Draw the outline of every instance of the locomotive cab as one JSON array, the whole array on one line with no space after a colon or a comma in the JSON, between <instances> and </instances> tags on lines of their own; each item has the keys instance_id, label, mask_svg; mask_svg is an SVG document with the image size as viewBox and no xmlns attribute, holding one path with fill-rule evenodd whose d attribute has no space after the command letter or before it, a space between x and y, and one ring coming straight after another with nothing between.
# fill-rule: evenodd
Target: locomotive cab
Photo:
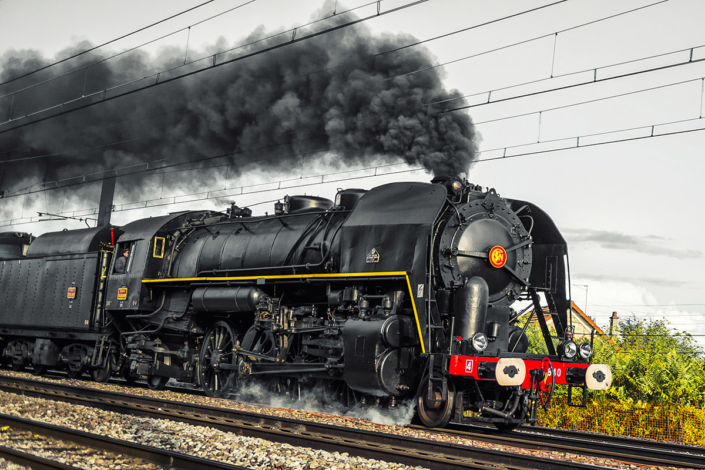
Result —
<instances>
[{"instance_id":1,"label":"locomotive cab","mask_svg":"<svg viewBox=\"0 0 705 470\"><path fill-rule=\"evenodd\" d=\"M26 257L30 245L35 238L31 234L19 232L5 232L0 234L0 260L16 259L17 258Z\"/></svg>"}]
</instances>

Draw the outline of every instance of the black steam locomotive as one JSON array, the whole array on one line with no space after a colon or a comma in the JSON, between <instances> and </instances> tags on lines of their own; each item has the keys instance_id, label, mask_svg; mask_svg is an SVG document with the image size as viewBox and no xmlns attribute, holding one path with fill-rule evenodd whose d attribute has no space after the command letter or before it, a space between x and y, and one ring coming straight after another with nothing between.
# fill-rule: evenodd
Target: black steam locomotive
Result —
<instances>
[{"instance_id":1,"label":"black steam locomotive","mask_svg":"<svg viewBox=\"0 0 705 470\"><path fill-rule=\"evenodd\" d=\"M275 204L273 215L253 217L250 209L233 206L226 212L192 211L139 220L120 227L109 226L44 234L33 240L28 234L0 233L0 328L3 356L16 371L30 365L37 374L48 368L64 368L72 378L88 372L99 382L118 375L127 380L146 379L151 388L161 389L170 378L198 385L210 396L223 397L236 392L242 383L258 379L273 391L296 397L302 387L319 386L321 401L334 401L346 407L369 406L392 407L413 399L422 423L434 427L454 422L485 421L505 430L535 420L538 406L546 406L556 385L566 385L587 395L587 389L606 389L612 380L608 366L591 364L591 342L574 343L569 317L567 244L548 215L532 203L501 198L497 193L454 178L436 178L430 183L392 183L368 191L352 189L338 191L335 201L309 196L291 196ZM543 315L536 315L550 354L527 354L528 340L512 304L529 299L540 313L542 295L554 324L553 334Z\"/></svg>"}]
</instances>

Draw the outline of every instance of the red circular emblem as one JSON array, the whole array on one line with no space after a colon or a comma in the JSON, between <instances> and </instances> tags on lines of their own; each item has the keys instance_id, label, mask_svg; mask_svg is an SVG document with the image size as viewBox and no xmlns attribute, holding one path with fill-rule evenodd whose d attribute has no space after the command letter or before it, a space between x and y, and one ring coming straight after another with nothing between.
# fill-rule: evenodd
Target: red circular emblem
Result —
<instances>
[{"instance_id":1,"label":"red circular emblem","mask_svg":"<svg viewBox=\"0 0 705 470\"><path fill-rule=\"evenodd\" d=\"M492 266L496 268L502 268L505 264L507 260L507 252L503 247L499 246L494 246L489 252L489 261Z\"/></svg>"}]
</instances>

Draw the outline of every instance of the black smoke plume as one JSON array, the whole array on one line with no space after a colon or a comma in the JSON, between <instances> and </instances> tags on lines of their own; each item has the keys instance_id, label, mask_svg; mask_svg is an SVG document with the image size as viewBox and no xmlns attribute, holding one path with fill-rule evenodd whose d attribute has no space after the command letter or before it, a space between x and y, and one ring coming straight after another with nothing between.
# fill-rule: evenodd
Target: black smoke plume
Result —
<instances>
[{"instance_id":1,"label":"black smoke plume","mask_svg":"<svg viewBox=\"0 0 705 470\"><path fill-rule=\"evenodd\" d=\"M235 177L249 170L265 169L283 171L296 169L315 152L327 151L340 168L375 162L416 164L435 174L456 174L467 171L477 152L475 131L471 119L464 113L438 114L438 109L425 103L460 97L457 91L447 91L443 86L441 68L404 76L404 74L434 65L431 53L423 47L414 47L368 59L364 58L416 41L407 34L374 35L362 24L297 44L200 73L0 135L0 161L18 161L0 165L0 190L14 190L25 185L157 160L161 161L151 167L201 159L230 152L234 155L168 169L199 168L203 171L182 173L176 184L181 189L209 189L215 175ZM185 50L171 47L154 56L137 50L32 89L12 97L0 98L0 122L17 117L182 64ZM33 70L54 60L32 50L12 50L0 57L0 82ZM106 52L81 57L15 82L0 86L0 96L64 73L110 55ZM142 196L147 190L144 177L121 177L119 185L135 196ZM279 37L236 51L242 55L287 40ZM189 51L189 57L203 57L228 48L223 39L207 51ZM85 41L57 54L57 59L90 47ZM161 81L205 65L198 64L161 75ZM155 82L153 78L117 90L105 92L108 96ZM261 26L242 42L248 42L268 35ZM349 15L329 21L325 27L353 20ZM26 157L52 154L35 160Z\"/></svg>"}]
</instances>

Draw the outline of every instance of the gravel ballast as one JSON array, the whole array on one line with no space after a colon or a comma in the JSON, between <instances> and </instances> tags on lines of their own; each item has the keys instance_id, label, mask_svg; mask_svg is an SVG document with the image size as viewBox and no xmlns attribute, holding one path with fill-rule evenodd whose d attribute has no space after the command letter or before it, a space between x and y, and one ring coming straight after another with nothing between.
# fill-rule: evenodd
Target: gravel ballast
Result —
<instances>
[{"instance_id":1,"label":"gravel ballast","mask_svg":"<svg viewBox=\"0 0 705 470\"><path fill-rule=\"evenodd\" d=\"M157 447L198 457L255 469L370 469L408 470L422 468L355 457L346 453L330 452L272 442L257 438L241 436L207 427L193 426L174 421L130 416L83 406L70 404L0 392L0 413L16 416L139 444ZM10 447L25 451L28 445L34 451L42 448L40 440L20 439L16 436L4 442ZM110 461L107 457L81 468L124 468L149 469L158 467L146 467L105 465ZM75 463L65 461L66 457L62 455L54 459L64 463Z\"/></svg>"},{"instance_id":2,"label":"gravel ballast","mask_svg":"<svg viewBox=\"0 0 705 470\"><path fill-rule=\"evenodd\" d=\"M121 435L102 434L111 437L151 445L158 441L160 446L168 449L223 461L229 455L235 459L227 462L252 468L337 469L357 468L380 469L403 469L412 468L405 465L371 461L342 454L313 450L233 435L209 428L190 426L165 420L130 417L113 413L103 416L96 413L108 413L96 409L46 401L48 407L44 413L40 409L37 416L29 416L37 409L32 405L22 403L32 399L2 392L0 396L0 412L31 419L43 420L48 419L50 423L96 433L115 432ZM144 388L130 387L110 383L106 384L85 380L37 377L27 373L1 370L0 374L36 380L61 383L116 392L249 412L367 430L505 452L626 469L637 467L624 462L563 452L539 451L483 442L443 433L409 428L401 425L383 424L348 416L339 416L318 411L263 406L231 400L213 398L181 392L177 389L155 391ZM64 423L58 422L54 408L61 406L69 416L72 412L74 417ZM392 421L387 415L371 414L372 419L383 422ZM639 465L639 468L659 468ZM83 411L69 411L73 407ZM99 424L91 426L91 419ZM88 422L88 428L79 427ZM262 442L261 447L252 441ZM207 442L214 439L213 446ZM244 453L237 449L246 449ZM117 423L122 423L117 430Z\"/></svg>"}]
</instances>

